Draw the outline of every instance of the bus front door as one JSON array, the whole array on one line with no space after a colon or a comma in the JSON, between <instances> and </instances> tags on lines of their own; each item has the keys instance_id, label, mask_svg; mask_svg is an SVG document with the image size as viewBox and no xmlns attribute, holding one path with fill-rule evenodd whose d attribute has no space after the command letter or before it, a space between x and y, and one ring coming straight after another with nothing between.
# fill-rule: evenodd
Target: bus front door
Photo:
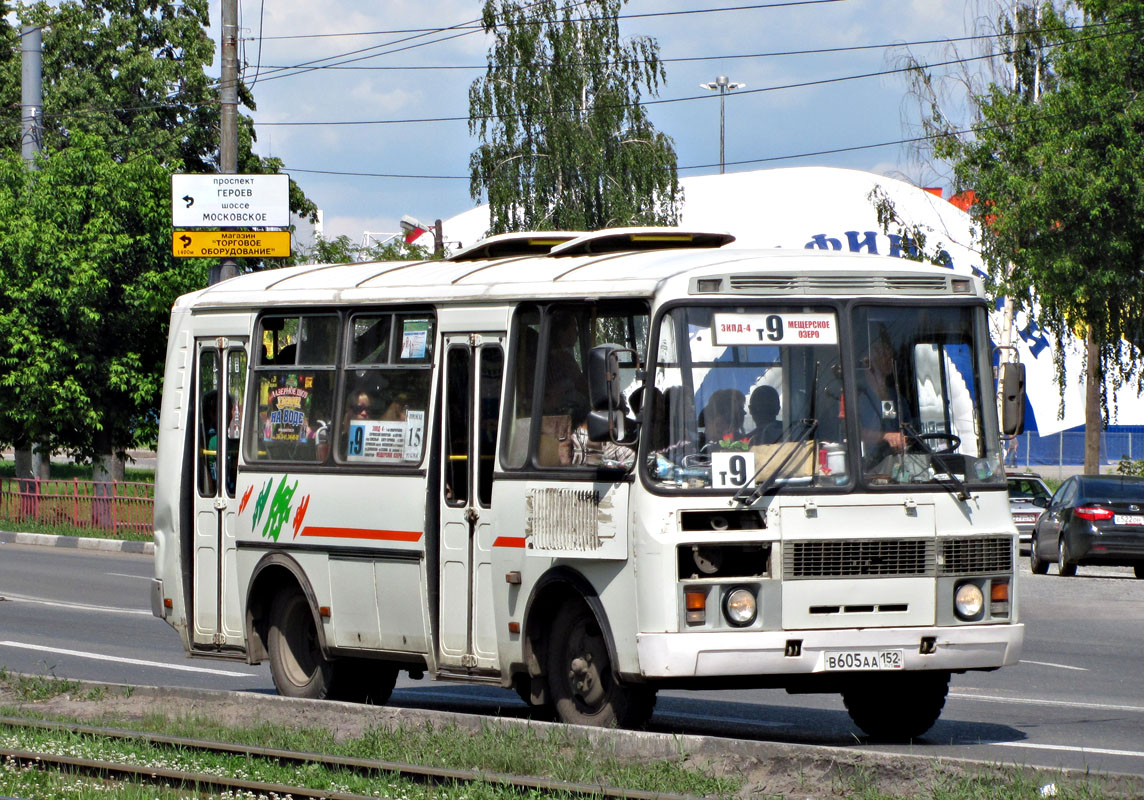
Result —
<instances>
[{"instance_id":1,"label":"bus front door","mask_svg":"<svg viewBox=\"0 0 1144 800\"><path fill-rule=\"evenodd\" d=\"M445 336L445 385L443 402L440 559L439 647L438 664L447 670L486 672L498 669L492 574L492 490L504 364L504 333Z\"/></svg>"},{"instance_id":2,"label":"bus front door","mask_svg":"<svg viewBox=\"0 0 1144 800\"><path fill-rule=\"evenodd\" d=\"M235 527L238 504L235 492L243 403L247 373L247 354L244 341L223 338L199 339L196 344L197 373L195 415L195 484L193 585L193 644L198 650L242 645L242 617L237 585Z\"/></svg>"}]
</instances>

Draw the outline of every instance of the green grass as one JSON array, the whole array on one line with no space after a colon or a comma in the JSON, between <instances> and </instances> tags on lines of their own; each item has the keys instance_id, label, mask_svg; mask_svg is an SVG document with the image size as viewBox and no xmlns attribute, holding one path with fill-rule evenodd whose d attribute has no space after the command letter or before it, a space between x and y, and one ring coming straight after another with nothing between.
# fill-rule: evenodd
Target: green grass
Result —
<instances>
[{"instance_id":1,"label":"green grass","mask_svg":"<svg viewBox=\"0 0 1144 800\"><path fill-rule=\"evenodd\" d=\"M321 752L382 760L395 760L465 769L535 775L560 780L618 785L626 788L730 798L739 790L739 780L712 776L685 767L683 760L630 764L603 753L586 740L557 729L547 733L487 728L477 735L451 726L438 729L414 727L393 731L372 730L362 737L340 742L323 730L286 731L267 725L243 729L222 729L205 719L189 719L171 724L164 719L153 719L147 729L164 733L309 752ZM114 739L59 731L0 726L0 746L218 775L409 800L504 800L544 796L548 793L517 790L492 783L431 785L412 781L384 773L359 773L312 764L298 766L263 758L190 751L128 739ZM44 798L107 797L106 789L90 786L75 793L62 791L65 786L89 781L56 774L49 768L35 771L0 765L0 794ZM116 789L111 796L132 797L143 795L125 794ZM154 793L152 797L181 797Z\"/></svg>"},{"instance_id":2,"label":"green grass","mask_svg":"<svg viewBox=\"0 0 1144 800\"><path fill-rule=\"evenodd\" d=\"M689 757L682 749L676 758L649 760L624 759L609 750L606 738L593 741L568 728L503 728L492 723L475 732L452 725L407 724L394 730L377 726L354 738L341 738L322 728L287 727L267 722L241 727L226 726L207 716L168 718L160 709L140 722L101 717L98 725L245 745L498 773L523 774L577 783L610 785L655 792L695 795L722 800L804 796L848 798L852 800L1038 800L1049 795L1060 800L1105 800L1140 796L1141 783L1078 773L1071 774L1000 765L963 766L917 761L885 769L863 767L859 755L849 765L843 752L828 770L812 762L791 775L765 764L758 786L739 773L740 761L716 759L711 762ZM297 785L405 800L519 800L552 796L545 793L514 790L492 784L432 785L406 781L387 774L364 774L312 765L298 766L262 758L194 752L133 740L0 725L0 746L213 774L237 775L253 780ZM114 797L126 800L215 797L211 792L126 781L114 783L0 763L0 795L73 800ZM0 669L0 685L28 700L45 699L62 690L79 697L83 685L51 678L25 681ZM0 715L37 716L37 706L0 709ZM105 689L84 699L107 700L123 689ZM1041 794L1050 783L1055 793Z\"/></svg>"}]
</instances>

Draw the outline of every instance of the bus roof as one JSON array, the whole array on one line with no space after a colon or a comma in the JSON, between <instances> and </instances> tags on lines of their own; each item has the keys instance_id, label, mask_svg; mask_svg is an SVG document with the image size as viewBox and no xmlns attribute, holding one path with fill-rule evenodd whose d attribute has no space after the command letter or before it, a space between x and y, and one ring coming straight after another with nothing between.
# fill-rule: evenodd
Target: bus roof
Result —
<instances>
[{"instance_id":1,"label":"bus roof","mask_svg":"<svg viewBox=\"0 0 1144 800\"><path fill-rule=\"evenodd\" d=\"M675 246L670 242L652 250L642 246L599 253L571 240L555 246L553 252L488 258L295 266L243 275L184 296L175 307L214 308L241 308L294 305L395 302L494 302L525 297L556 299L563 297L651 297L661 286L678 295L790 295L949 294L955 285L967 296L982 296L981 282L941 267L884 256L815 250L766 250L718 249L730 236L709 233L708 244Z\"/></svg>"}]
</instances>

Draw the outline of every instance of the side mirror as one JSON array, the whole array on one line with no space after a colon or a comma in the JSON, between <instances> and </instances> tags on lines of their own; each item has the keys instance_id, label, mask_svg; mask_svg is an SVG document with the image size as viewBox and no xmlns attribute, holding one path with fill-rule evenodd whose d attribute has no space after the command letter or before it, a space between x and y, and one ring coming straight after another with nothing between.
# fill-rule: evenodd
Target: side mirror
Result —
<instances>
[{"instance_id":1,"label":"side mirror","mask_svg":"<svg viewBox=\"0 0 1144 800\"><path fill-rule=\"evenodd\" d=\"M619 380L619 353L631 352L615 344L603 344L592 348L589 353L588 366L589 399L592 410L605 411L622 407Z\"/></svg>"},{"instance_id":2,"label":"side mirror","mask_svg":"<svg viewBox=\"0 0 1144 800\"><path fill-rule=\"evenodd\" d=\"M1035 497L1030 500L1031 504L1040 508L1044 509L1048 507L1050 503L1050 499L1043 497Z\"/></svg>"},{"instance_id":3,"label":"side mirror","mask_svg":"<svg viewBox=\"0 0 1144 800\"><path fill-rule=\"evenodd\" d=\"M1002 433L1007 436L1018 435L1024 431L1024 419L1026 395L1025 382L1025 365L1018 363L1007 362L1001 365L1000 381L1001 407L1002 417L1001 421Z\"/></svg>"}]
</instances>

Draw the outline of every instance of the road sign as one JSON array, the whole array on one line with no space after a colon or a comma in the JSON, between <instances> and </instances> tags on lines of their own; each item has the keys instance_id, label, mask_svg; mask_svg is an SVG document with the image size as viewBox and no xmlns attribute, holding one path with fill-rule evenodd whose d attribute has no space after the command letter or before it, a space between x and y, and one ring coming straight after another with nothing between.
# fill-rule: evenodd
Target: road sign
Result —
<instances>
[{"instance_id":1,"label":"road sign","mask_svg":"<svg viewBox=\"0 0 1144 800\"><path fill-rule=\"evenodd\" d=\"M251 226L285 227L289 225L289 176L284 174L262 175L238 174L174 174L171 181L172 223L174 227L205 227L209 228Z\"/></svg>"},{"instance_id":2,"label":"road sign","mask_svg":"<svg viewBox=\"0 0 1144 800\"><path fill-rule=\"evenodd\" d=\"M172 247L174 257L191 258L288 257L290 253L290 233L286 231L213 231L187 230L173 232Z\"/></svg>"}]
</instances>

